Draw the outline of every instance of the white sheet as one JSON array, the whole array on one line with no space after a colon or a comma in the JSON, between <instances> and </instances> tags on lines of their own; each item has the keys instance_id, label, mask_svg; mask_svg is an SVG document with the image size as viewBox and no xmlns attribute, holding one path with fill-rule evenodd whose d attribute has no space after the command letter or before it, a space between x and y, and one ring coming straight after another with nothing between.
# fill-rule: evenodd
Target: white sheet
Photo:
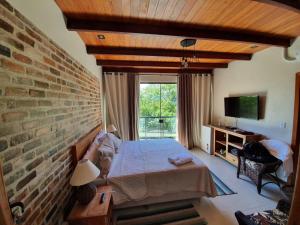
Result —
<instances>
[{"instance_id":1,"label":"white sheet","mask_svg":"<svg viewBox=\"0 0 300 225\"><path fill-rule=\"evenodd\" d=\"M113 186L113 197L115 205L133 201L140 201L147 198L163 196L167 194L186 192L198 192L209 197L213 197L217 194L214 183L208 169L204 163L192 154L177 142L171 139L162 139L158 140L126 141L120 145L120 153L115 156L108 177L108 183ZM178 167L169 162L168 158L183 152L190 154L193 159L192 162Z\"/></svg>"}]
</instances>

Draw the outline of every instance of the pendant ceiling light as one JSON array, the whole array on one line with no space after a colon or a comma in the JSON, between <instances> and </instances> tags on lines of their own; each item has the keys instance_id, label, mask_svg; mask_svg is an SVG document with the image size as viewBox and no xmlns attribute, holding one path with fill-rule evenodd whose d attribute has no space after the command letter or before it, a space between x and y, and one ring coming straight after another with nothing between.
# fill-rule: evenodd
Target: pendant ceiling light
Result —
<instances>
[{"instance_id":1,"label":"pendant ceiling light","mask_svg":"<svg viewBox=\"0 0 300 225\"><path fill-rule=\"evenodd\" d=\"M195 45L197 40L195 39L183 39L180 43L180 44L183 48L184 49L189 47L194 46L194 53L195 51ZM190 57L183 56L181 59L181 67L184 68L188 68L189 64L189 62L191 62L193 58L197 58L196 57L195 53L194 56L192 58Z\"/></svg>"}]
</instances>

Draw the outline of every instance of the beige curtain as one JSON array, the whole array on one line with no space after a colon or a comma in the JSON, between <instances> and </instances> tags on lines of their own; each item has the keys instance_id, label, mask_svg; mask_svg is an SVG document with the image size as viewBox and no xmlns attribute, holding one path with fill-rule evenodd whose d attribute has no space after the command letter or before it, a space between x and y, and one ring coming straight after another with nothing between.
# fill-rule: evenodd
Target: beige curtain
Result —
<instances>
[{"instance_id":1,"label":"beige curtain","mask_svg":"<svg viewBox=\"0 0 300 225\"><path fill-rule=\"evenodd\" d=\"M106 105L108 115L109 123L114 124L118 131L118 133L123 140L130 140L129 131L129 122L128 124L129 119L128 98L128 88L127 81L128 77L126 73L105 73L104 76L105 95Z\"/></svg>"},{"instance_id":2,"label":"beige curtain","mask_svg":"<svg viewBox=\"0 0 300 225\"><path fill-rule=\"evenodd\" d=\"M138 75L130 74L128 76L128 98L129 118L129 136L130 140L138 140L139 138L138 130L139 112L139 86L140 82L139 77Z\"/></svg>"},{"instance_id":3,"label":"beige curtain","mask_svg":"<svg viewBox=\"0 0 300 225\"><path fill-rule=\"evenodd\" d=\"M193 125L192 128L192 132L193 146L200 147L201 137L201 126L206 125L211 123L212 115L212 105L213 107L212 100L213 99L212 92L212 76L209 74L193 74L192 77L192 121Z\"/></svg>"},{"instance_id":4,"label":"beige curtain","mask_svg":"<svg viewBox=\"0 0 300 225\"><path fill-rule=\"evenodd\" d=\"M192 82L192 76L188 74L179 74L178 77L178 131L178 136L179 142L187 148L190 149L193 147L192 130L192 88L191 90Z\"/></svg>"},{"instance_id":5,"label":"beige curtain","mask_svg":"<svg viewBox=\"0 0 300 225\"><path fill-rule=\"evenodd\" d=\"M120 73L105 73L104 76L105 98L105 102L107 113L106 124L114 124L118 131L119 136L124 140L134 140L138 139L138 125L139 117L138 119L139 111L139 76L134 74Z\"/></svg>"},{"instance_id":6,"label":"beige curtain","mask_svg":"<svg viewBox=\"0 0 300 225\"><path fill-rule=\"evenodd\" d=\"M189 149L193 148L195 146L200 146L201 138L201 126L205 124L209 124L211 122L212 114L212 76L209 74L180 74L178 77L178 136L179 142Z\"/></svg>"}]
</instances>

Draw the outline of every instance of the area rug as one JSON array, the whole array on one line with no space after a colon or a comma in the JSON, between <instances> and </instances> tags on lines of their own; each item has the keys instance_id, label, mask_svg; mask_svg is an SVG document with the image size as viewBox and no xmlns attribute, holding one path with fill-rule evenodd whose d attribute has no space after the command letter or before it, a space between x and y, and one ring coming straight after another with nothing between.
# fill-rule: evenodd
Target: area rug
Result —
<instances>
[{"instance_id":1,"label":"area rug","mask_svg":"<svg viewBox=\"0 0 300 225\"><path fill-rule=\"evenodd\" d=\"M206 225L207 223L203 217L202 219L194 207L191 201L184 200L186 201L180 201L164 203L136 207L121 209L114 211L114 225Z\"/></svg>"},{"instance_id":2,"label":"area rug","mask_svg":"<svg viewBox=\"0 0 300 225\"><path fill-rule=\"evenodd\" d=\"M217 190L218 196L226 195L237 194L237 193L230 189L219 177L212 172L210 171L211 174Z\"/></svg>"}]
</instances>

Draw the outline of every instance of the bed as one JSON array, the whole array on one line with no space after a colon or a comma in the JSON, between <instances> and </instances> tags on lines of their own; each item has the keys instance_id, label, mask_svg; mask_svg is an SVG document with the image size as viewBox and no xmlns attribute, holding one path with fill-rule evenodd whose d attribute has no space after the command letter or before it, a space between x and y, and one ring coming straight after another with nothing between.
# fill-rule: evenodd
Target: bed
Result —
<instances>
[{"instance_id":1,"label":"bed","mask_svg":"<svg viewBox=\"0 0 300 225\"><path fill-rule=\"evenodd\" d=\"M161 139L157 140L124 141L119 148L119 153L115 155L107 178L107 183L111 185L113 189L113 197L115 206L119 208L179 200L188 199L198 199L204 196L213 197L217 194L215 186L207 166L199 159L193 155L175 140L169 139ZM88 142L83 138L72 148L74 163L75 163L87 154L86 149L101 128L97 127L87 135ZM168 162L168 157L181 152L186 152L192 156L193 162L180 166L176 166ZM90 158L95 154L88 153Z\"/></svg>"}]
</instances>

